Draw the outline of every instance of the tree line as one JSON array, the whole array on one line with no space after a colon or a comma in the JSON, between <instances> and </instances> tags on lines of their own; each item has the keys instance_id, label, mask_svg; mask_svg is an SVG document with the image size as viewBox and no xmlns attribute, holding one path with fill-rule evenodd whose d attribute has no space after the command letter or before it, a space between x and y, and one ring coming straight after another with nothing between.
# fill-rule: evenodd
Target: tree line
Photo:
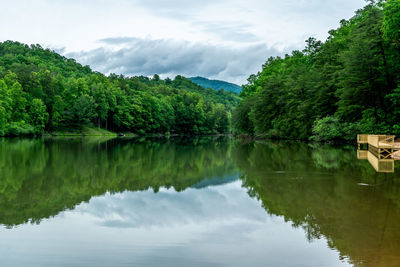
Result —
<instances>
[{"instance_id":1,"label":"tree line","mask_svg":"<svg viewBox=\"0 0 400 267\"><path fill-rule=\"evenodd\" d=\"M350 20L341 20L339 29L329 31L329 36L325 43L309 37L305 49L282 57L272 57L267 60L259 73L250 76L241 94L243 100L233 114L233 125L236 133L263 136L272 138L324 140L353 139L357 133L400 134L400 0L389 0L385 1L369 1L363 9L358 10Z\"/></svg>"},{"instance_id":2,"label":"tree line","mask_svg":"<svg viewBox=\"0 0 400 267\"><path fill-rule=\"evenodd\" d=\"M129 77L113 74L106 76L63 56L37 45L30 46L10 41L0 43L0 136L41 134L47 132L79 130L86 126L98 127L117 132L131 132L139 134L157 133L196 134L234 133L261 136L271 138L313 140L317 141L345 139L352 140L357 133L400 134L400 0L370 0L364 8L356 11L355 16L348 20L342 20L338 29L329 31L329 36L325 42L310 37L306 42L306 47L301 51L295 51L283 57L272 57L267 60L259 73L250 76L240 96L232 92L204 89L182 76L163 80L157 74L151 78L143 76Z\"/></svg>"},{"instance_id":3,"label":"tree line","mask_svg":"<svg viewBox=\"0 0 400 267\"><path fill-rule=\"evenodd\" d=\"M117 132L131 132L139 134L155 133L202 134L227 133L230 129L231 111L241 99L235 93L202 88L184 77L178 76L173 79L161 79L157 74L151 78L143 76L135 77L128 77L112 74L108 76L93 71L87 66L80 65L73 59L66 58L48 49L44 49L39 45L27 45L11 41L0 43L0 136L35 135L46 132L79 130L86 126L98 127Z\"/></svg>"}]
</instances>

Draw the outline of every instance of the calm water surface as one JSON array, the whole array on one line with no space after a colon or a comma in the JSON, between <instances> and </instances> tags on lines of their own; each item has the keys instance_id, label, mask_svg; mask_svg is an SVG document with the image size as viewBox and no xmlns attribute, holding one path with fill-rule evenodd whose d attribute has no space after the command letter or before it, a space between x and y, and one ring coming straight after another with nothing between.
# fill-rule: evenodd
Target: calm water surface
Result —
<instances>
[{"instance_id":1,"label":"calm water surface","mask_svg":"<svg viewBox=\"0 0 400 267\"><path fill-rule=\"evenodd\" d=\"M137 139L64 138L60 139L0 139L0 266L319 266L400 266L400 177L399 173L377 173L367 161L358 160L355 146L339 147L288 142L270 143L241 143L233 140L212 138L163 140Z\"/></svg>"}]
</instances>

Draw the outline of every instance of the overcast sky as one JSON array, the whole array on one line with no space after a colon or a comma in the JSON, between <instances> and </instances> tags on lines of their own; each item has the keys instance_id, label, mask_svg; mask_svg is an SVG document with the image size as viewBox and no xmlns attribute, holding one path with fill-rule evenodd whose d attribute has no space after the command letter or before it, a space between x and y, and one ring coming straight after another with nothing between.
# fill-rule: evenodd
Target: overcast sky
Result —
<instances>
[{"instance_id":1,"label":"overcast sky","mask_svg":"<svg viewBox=\"0 0 400 267\"><path fill-rule=\"evenodd\" d=\"M0 41L13 40L29 44L37 43L55 50L69 57L73 57L83 64L90 65L93 69L107 74L111 72L128 75L152 75L157 73L164 77L173 77L178 74L186 76L203 76L243 84L249 75L260 70L261 66L269 56L281 55L294 49L302 49L307 38L311 36L324 40L329 30L338 27L340 19L353 17L354 11L365 6L364 0L34 0L0 0L1 13L0 20Z\"/></svg>"}]
</instances>

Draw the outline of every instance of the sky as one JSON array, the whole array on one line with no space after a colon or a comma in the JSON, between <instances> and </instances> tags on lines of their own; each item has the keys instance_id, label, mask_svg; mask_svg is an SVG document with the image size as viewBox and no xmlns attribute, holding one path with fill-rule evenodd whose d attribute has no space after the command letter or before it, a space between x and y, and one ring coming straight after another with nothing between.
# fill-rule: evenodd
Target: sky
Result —
<instances>
[{"instance_id":1,"label":"sky","mask_svg":"<svg viewBox=\"0 0 400 267\"><path fill-rule=\"evenodd\" d=\"M295 49L302 50L308 37L314 37L320 40L325 40L330 29L337 28L341 19L350 19L355 11L365 5L365 0L191 0L8 0L0 0L1 13L0 20L0 41L12 40L30 44L38 44L51 49L105 74L114 73L131 76L136 75L152 76L157 73L163 78L181 75L188 77L197 76L223 80L243 85L250 74L257 73L268 57L285 55Z\"/></svg>"}]
</instances>

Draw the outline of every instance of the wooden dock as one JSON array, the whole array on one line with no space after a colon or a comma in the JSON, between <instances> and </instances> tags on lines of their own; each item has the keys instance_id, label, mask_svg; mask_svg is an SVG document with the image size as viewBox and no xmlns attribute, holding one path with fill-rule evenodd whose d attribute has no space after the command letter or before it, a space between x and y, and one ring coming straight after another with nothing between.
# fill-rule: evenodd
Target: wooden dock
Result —
<instances>
[{"instance_id":1,"label":"wooden dock","mask_svg":"<svg viewBox=\"0 0 400 267\"><path fill-rule=\"evenodd\" d=\"M369 161L369 162L377 172L392 173L394 172L394 165L395 160L400 160L400 142L395 142L395 136L391 135L358 135L357 138L358 148L357 155L358 159L364 159Z\"/></svg>"},{"instance_id":2,"label":"wooden dock","mask_svg":"<svg viewBox=\"0 0 400 267\"><path fill-rule=\"evenodd\" d=\"M378 159L393 159L399 154L395 152L400 151L400 142L395 142L395 135L358 135L357 140L359 151L361 148L361 146L366 145L368 146L367 150L375 154Z\"/></svg>"}]
</instances>

